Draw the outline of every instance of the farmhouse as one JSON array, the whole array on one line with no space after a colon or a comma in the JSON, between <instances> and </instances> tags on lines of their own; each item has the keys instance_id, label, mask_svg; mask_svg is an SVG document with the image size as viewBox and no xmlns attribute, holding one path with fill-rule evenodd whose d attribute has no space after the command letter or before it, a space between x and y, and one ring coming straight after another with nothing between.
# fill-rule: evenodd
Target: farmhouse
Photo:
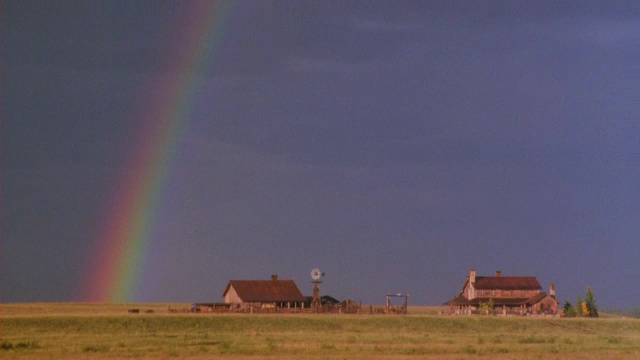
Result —
<instances>
[{"instance_id":1,"label":"farmhouse","mask_svg":"<svg viewBox=\"0 0 640 360\"><path fill-rule=\"evenodd\" d=\"M478 314L483 310L493 311L498 314L507 315L520 315L535 314L558 315L558 302L555 297L555 285L551 283L549 294L540 291L542 288L535 277L502 276L501 271L496 271L495 276L477 276L476 270L471 270L469 276L466 280L459 295L445 304L449 309L449 314Z\"/></svg>"},{"instance_id":2,"label":"farmhouse","mask_svg":"<svg viewBox=\"0 0 640 360\"><path fill-rule=\"evenodd\" d=\"M302 308L305 298L293 280L278 280L277 275L273 275L271 280L230 280L227 285L222 295L226 304L231 304L241 308L251 307L268 308Z\"/></svg>"}]
</instances>

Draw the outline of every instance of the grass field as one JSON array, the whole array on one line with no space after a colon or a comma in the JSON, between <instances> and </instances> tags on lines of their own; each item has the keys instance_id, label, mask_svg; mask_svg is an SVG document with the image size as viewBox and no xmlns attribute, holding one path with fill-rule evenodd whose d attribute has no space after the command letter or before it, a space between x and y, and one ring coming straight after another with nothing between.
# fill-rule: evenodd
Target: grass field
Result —
<instances>
[{"instance_id":1,"label":"grass field","mask_svg":"<svg viewBox=\"0 0 640 360\"><path fill-rule=\"evenodd\" d=\"M362 315L253 315L168 313L168 306L188 309L188 304L72 304L0 304L1 332L0 358L14 359L163 359L180 358L203 359L215 358L330 359L399 359L416 358L463 359L640 359L640 320L619 318L583 319L473 317L457 317L437 316L438 307L410 307L408 316ZM142 313L129 315L128 308L138 308Z\"/></svg>"}]
</instances>

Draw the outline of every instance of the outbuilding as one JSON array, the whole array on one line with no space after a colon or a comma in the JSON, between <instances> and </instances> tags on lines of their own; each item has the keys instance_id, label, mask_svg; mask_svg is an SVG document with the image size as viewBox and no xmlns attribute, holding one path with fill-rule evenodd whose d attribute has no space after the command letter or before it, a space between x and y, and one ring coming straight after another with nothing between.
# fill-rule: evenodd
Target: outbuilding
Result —
<instances>
[{"instance_id":1,"label":"outbuilding","mask_svg":"<svg viewBox=\"0 0 640 360\"><path fill-rule=\"evenodd\" d=\"M230 280L227 285L222 296L226 304L234 304L239 307L279 308L302 308L305 298L293 280L279 280L277 275L273 275L271 280Z\"/></svg>"}]
</instances>

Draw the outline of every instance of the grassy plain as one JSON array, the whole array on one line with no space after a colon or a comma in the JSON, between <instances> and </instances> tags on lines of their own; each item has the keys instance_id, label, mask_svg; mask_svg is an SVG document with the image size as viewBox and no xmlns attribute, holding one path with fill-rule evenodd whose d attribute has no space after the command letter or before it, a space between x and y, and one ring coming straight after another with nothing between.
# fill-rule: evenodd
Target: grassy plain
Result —
<instances>
[{"instance_id":1,"label":"grassy plain","mask_svg":"<svg viewBox=\"0 0 640 360\"><path fill-rule=\"evenodd\" d=\"M619 318L583 319L472 317L437 316L438 307L410 307L408 316L362 315L257 315L168 313L168 307L189 308L187 304L4 304L0 305L1 334L0 359L166 359L179 358L202 359L220 358L243 359L247 358L296 359L404 359L417 358L462 359L640 359L640 320ZM140 314L127 314L128 308L139 308Z\"/></svg>"}]
</instances>

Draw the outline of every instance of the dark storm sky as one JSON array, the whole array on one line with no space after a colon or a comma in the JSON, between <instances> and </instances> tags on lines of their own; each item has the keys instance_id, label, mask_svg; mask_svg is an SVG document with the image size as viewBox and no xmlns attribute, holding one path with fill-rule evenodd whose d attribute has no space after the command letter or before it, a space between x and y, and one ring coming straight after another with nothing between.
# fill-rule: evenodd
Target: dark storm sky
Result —
<instances>
[{"instance_id":1,"label":"dark storm sky","mask_svg":"<svg viewBox=\"0 0 640 360\"><path fill-rule=\"evenodd\" d=\"M268 279L271 274L295 279L305 295L311 293L309 270L317 266L327 273L322 293L380 304L387 292L409 292L413 304L440 304L456 295L472 267L485 276L502 269L504 275L536 275L545 289L554 281L561 301L573 299L591 285L602 308L640 306L640 58L640 8L637 2L541 1L380 1L362 2L248 1L234 3L222 38L200 87L185 133L177 149L163 208L155 225L162 239L151 239L144 289L136 301L219 301L228 279ZM148 104L149 85L166 71L178 16L190 2L80 2L15 0L1 2L2 241L0 270L3 302L74 301L91 262L94 245L120 172L137 141L133 135Z\"/></svg>"}]
</instances>

